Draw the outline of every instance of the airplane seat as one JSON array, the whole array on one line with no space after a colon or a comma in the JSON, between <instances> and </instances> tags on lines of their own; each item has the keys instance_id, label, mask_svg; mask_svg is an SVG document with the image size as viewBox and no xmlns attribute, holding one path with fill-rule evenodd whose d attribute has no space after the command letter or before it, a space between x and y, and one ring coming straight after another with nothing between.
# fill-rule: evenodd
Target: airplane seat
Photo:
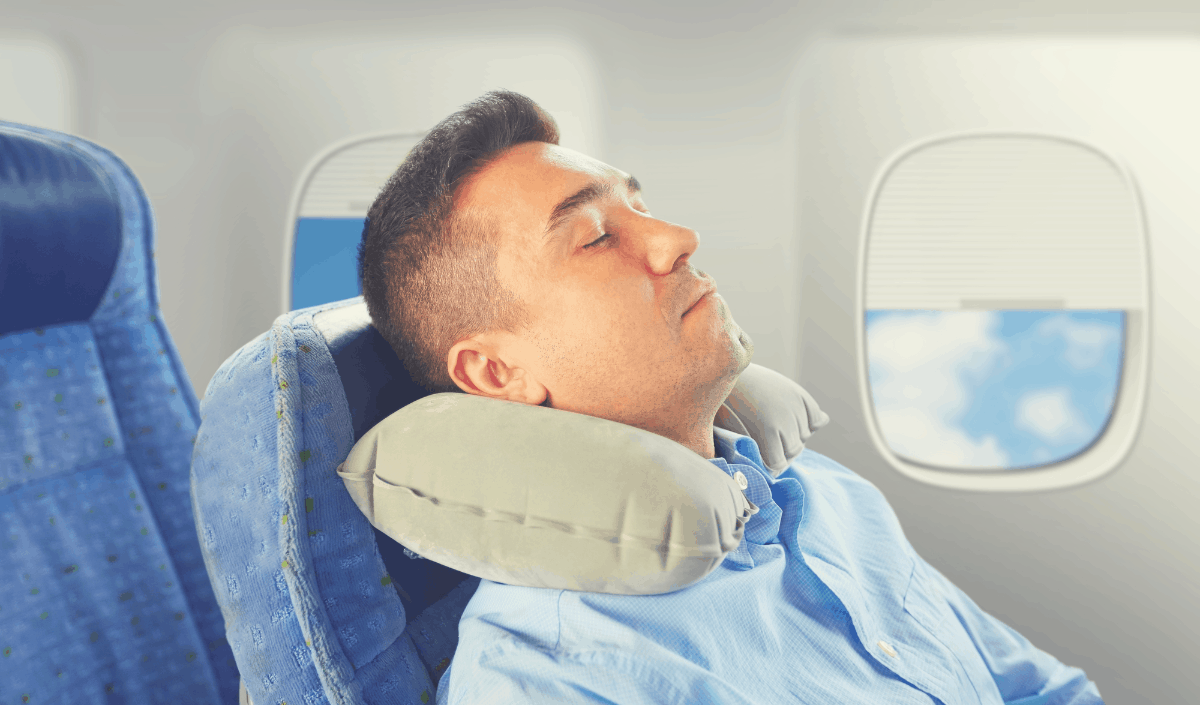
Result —
<instances>
[{"instance_id":1,"label":"airplane seat","mask_svg":"<svg viewBox=\"0 0 1200 705\"><path fill-rule=\"evenodd\" d=\"M429 703L457 645L458 621L480 580L410 554L372 526L351 498L336 470L359 438L388 415L429 394L411 381L400 360L372 325L361 297L285 313L264 333L232 355L212 378L201 406L202 418L191 469L196 521L211 580L226 620L228 638L244 682L243 702L266 703Z\"/></svg>"},{"instance_id":2,"label":"airplane seat","mask_svg":"<svg viewBox=\"0 0 1200 705\"><path fill-rule=\"evenodd\" d=\"M160 312L153 257L154 231L150 206L135 176L115 154L85 140L49 130L0 121L0 575L0 699L5 702L142 703L229 703L236 697L237 677L218 606L207 578L192 516L187 475L199 418L197 400Z\"/></svg>"}]
</instances>

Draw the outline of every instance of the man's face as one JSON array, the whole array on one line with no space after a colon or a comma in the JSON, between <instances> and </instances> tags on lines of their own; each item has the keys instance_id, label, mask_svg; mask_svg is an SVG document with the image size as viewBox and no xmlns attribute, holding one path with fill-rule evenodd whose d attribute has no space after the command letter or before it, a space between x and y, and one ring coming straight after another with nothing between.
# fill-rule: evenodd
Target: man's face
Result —
<instances>
[{"instance_id":1,"label":"man's face","mask_svg":"<svg viewBox=\"0 0 1200 705\"><path fill-rule=\"evenodd\" d=\"M700 242L695 230L654 218L630 175L575 151L536 141L512 147L466 183L456 197L456 208L501 233L496 275L526 304L533 321L532 330L520 336L501 334L481 337L489 343L479 351L510 368L519 368L545 389L552 407L620 421L654 431L702 411L709 422L752 357L754 344L734 321L722 297L714 292L692 306L703 292L715 289L715 282L688 262ZM453 377L456 351L452 349L450 364Z\"/></svg>"}]
</instances>

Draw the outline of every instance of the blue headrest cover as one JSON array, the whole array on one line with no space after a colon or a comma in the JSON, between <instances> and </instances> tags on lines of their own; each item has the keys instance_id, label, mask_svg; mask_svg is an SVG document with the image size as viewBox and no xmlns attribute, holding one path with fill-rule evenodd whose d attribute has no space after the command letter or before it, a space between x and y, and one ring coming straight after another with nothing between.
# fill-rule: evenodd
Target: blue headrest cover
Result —
<instances>
[{"instance_id":1,"label":"blue headrest cover","mask_svg":"<svg viewBox=\"0 0 1200 705\"><path fill-rule=\"evenodd\" d=\"M0 123L0 300L7 304L0 308L0 334L89 319L100 304L113 273L122 241L122 217L117 190L92 157L68 143L55 143L42 136L41 131L9 123Z\"/></svg>"},{"instance_id":2,"label":"blue headrest cover","mask_svg":"<svg viewBox=\"0 0 1200 705\"><path fill-rule=\"evenodd\" d=\"M313 315L313 324L325 339L344 389L350 411L352 428L355 442L391 414L429 394L425 389L414 383L399 358L371 322L365 305L358 304L328 309ZM381 557L390 575L394 577L406 609L407 622L411 621L470 576L432 561L411 559L400 544L379 530L373 528Z\"/></svg>"}]
</instances>

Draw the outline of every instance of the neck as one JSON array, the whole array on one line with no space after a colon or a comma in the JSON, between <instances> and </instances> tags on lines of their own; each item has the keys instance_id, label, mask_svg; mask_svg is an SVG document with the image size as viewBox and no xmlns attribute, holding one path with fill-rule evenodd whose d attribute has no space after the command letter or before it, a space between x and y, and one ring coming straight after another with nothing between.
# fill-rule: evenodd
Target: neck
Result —
<instances>
[{"instance_id":1,"label":"neck","mask_svg":"<svg viewBox=\"0 0 1200 705\"><path fill-rule=\"evenodd\" d=\"M540 405L604 418L640 428L672 440L690 449L705 459L716 458L713 422L724 400L729 394L733 386L731 382L723 388L710 395L698 405L705 409L698 416L693 414L698 402L692 400L681 409L680 404L674 407L634 408L635 413L629 413L629 407L621 409L622 413L600 413L595 409L578 409L553 403L548 393ZM683 423L671 423L682 418Z\"/></svg>"},{"instance_id":2,"label":"neck","mask_svg":"<svg viewBox=\"0 0 1200 705\"><path fill-rule=\"evenodd\" d=\"M691 449L705 459L712 459L716 457L715 450L715 442L713 432L713 425L710 420L705 429L701 429L698 436L685 442L680 440L681 444Z\"/></svg>"},{"instance_id":3,"label":"neck","mask_svg":"<svg viewBox=\"0 0 1200 705\"><path fill-rule=\"evenodd\" d=\"M690 425L665 427L652 424L634 424L646 430L668 438L692 450L705 459L712 459L716 457L713 427L713 422L716 412L706 414L702 419Z\"/></svg>"},{"instance_id":4,"label":"neck","mask_svg":"<svg viewBox=\"0 0 1200 705\"><path fill-rule=\"evenodd\" d=\"M716 457L715 449L714 420L723 402L729 395L736 381L736 377L724 384L714 388L698 402L694 401L688 405L690 409L700 408L705 409L697 416L692 416L690 422L682 424L676 424L669 428L645 428L671 439L692 450L705 459L712 459Z\"/></svg>"}]
</instances>

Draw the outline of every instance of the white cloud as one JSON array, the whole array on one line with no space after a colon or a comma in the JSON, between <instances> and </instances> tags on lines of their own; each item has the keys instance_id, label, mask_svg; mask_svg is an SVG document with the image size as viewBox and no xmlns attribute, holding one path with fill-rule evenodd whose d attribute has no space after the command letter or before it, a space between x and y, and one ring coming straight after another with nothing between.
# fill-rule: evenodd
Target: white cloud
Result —
<instances>
[{"instance_id":1,"label":"white cloud","mask_svg":"<svg viewBox=\"0 0 1200 705\"><path fill-rule=\"evenodd\" d=\"M1015 423L1017 427L1031 432L1048 442L1059 443L1084 440L1092 433L1071 401L1069 389L1063 387L1032 391L1022 396L1017 402Z\"/></svg>"},{"instance_id":2,"label":"white cloud","mask_svg":"<svg viewBox=\"0 0 1200 705\"><path fill-rule=\"evenodd\" d=\"M999 315L991 312L970 311L966 312L933 312L914 315L887 316L872 322L867 331L872 395L882 435L893 451L918 462L949 467L1005 467L1009 458L993 435L975 441L963 431L959 423L971 401L970 379L983 379L1006 359L1009 349L997 335Z\"/></svg>"},{"instance_id":3,"label":"white cloud","mask_svg":"<svg viewBox=\"0 0 1200 705\"><path fill-rule=\"evenodd\" d=\"M914 407L906 408L895 407L884 409L877 408L877 415L883 436L893 452L919 462L939 466L957 468L986 468L1005 467L1009 459L995 436L989 435L977 442L942 418L931 416L926 410Z\"/></svg>"},{"instance_id":4,"label":"white cloud","mask_svg":"<svg viewBox=\"0 0 1200 705\"><path fill-rule=\"evenodd\" d=\"M1038 324L1038 333L1043 336L1062 335L1067 345L1063 357L1069 365L1078 370L1085 370L1097 366L1110 346L1119 342L1121 326L1092 320L1086 321L1072 320L1070 316L1064 314L1049 318Z\"/></svg>"}]
</instances>

